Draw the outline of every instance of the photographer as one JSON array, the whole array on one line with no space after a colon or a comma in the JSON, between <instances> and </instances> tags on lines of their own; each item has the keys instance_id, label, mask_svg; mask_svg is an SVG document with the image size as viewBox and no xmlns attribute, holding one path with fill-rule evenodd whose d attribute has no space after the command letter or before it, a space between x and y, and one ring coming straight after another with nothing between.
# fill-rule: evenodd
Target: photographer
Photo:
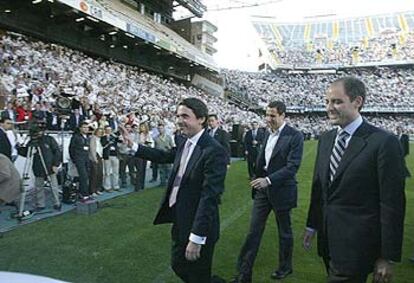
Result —
<instances>
[{"instance_id":1,"label":"photographer","mask_svg":"<svg viewBox=\"0 0 414 283\"><path fill-rule=\"evenodd\" d=\"M44 184L46 179L50 178L50 184L52 193L54 200L54 204L53 208L57 210L61 210L61 204L59 198L57 175L58 169L61 163L61 152L57 143L53 137L44 134L44 128L38 124L33 124L30 126L29 135L30 139L26 146L18 146L18 154L27 158L31 158L28 154L30 148L32 154L32 169L35 177L36 197L37 202L36 204L37 210L41 210L45 208L45 197Z\"/></svg>"}]
</instances>

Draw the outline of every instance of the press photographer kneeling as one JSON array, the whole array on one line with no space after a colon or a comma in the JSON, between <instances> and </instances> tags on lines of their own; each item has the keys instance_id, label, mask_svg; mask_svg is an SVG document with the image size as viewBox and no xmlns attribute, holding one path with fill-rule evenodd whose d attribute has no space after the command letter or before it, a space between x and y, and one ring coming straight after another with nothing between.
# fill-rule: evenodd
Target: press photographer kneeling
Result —
<instances>
[{"instance_id":1,"label":"press photographer kneeling","mask_svg":"<svg viewBox=\"0 0 414 283\"><path fill-rule=\"evenodd\" d=\"M30 126L28 143L24 146L19 146L17 148L19 155L26 157L25 171L23 175L23 186L29 178L28 172L30 163L35 177L36 199L36 210L40 211L46 207L45 192L44 188L46 179L50 184L50 185L54 203L53 207L56 211L61 209L61 203L59 197L59 193L57 177L58 168L62 162L61 157L61 152L55 139L51 136L45 135L44 128L39 124L35 123ZM22 198L24 204L25 194Z\"/></svg>"}]
</instances>

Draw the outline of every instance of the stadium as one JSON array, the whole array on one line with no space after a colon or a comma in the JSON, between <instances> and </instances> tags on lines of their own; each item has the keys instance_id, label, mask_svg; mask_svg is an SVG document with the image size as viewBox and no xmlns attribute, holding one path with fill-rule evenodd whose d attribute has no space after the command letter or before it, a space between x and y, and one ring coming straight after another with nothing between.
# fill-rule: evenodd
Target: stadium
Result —
<instances>
[{"instance_id":1,"label":"stadium","mask_svg":"<svg viewBox=\"0 0 414 283\"><path fill-rule=\"evenodd\" d=\"M218 194L220 233L214 251L211 282L276 282L273 273L278 268L280 219L267 221L250 280L236 281L238 257L249 230L255 205L252 199L252 182L256 174L251 175L246 138L255 122L264 135L269 136L269 103L280 100L286 106L283 115L285 122L303 136L303 151L297 175L297 205L291 212L291 227L293 231L293 266L281 278L282 282L303 283L328 282L324 261L318 254L316 239L309 251L303 248L304 235L309 227L308 219L320 142L327 132L337 128L327 112L327 91L335 81L345 77L356 78L364 83L368 94L360 111L363 119L395 139L407 136L407 144L401 143L401 161L408 173L395 174L390 182L398 188L397 176L404 174L405 188L402 209L406 217L390 221L405 223L394 229L403 231L401 262L392 263L394 283L414 283L414 205L413 180L408 174L414 172L413 146L414 134L414 10L406 8L341 16L331 13L290 19L256 14L290 1L115 0L5 0L0 2L0 249L0 282L182 282L171 265L171 225L154 226L153 222L165 194L172 194L183 162L176 158L173 167L134 156L144 147L160 150L176 150L182 142L180 138L188 141L193 138L184 131L180 112L186 99L196 98L208 107L209 135L228 157L223 191ZM222 27L213 20L234 11L251 13L246 21L254 34L252 52L235 60L240 68L227 65L216 59L238 54L236 42L229 54L221 55ZM395 171L392 165L386 164L372 174ZM20 181L11 188L9 165ZM242 63L254 60L254 69L243 68ZM241 28L223 36L229 38L242 32ZM381 162L381 156L371 160L367 167ZM76 137L85 139L76 150ZM257 149L266 154L266 142ZM217 129L223 132L223 140L217 138ZM38 175L36 165L47 173ZM198 162L184 170L195 170Z\"/></svg>"}]
</instances>

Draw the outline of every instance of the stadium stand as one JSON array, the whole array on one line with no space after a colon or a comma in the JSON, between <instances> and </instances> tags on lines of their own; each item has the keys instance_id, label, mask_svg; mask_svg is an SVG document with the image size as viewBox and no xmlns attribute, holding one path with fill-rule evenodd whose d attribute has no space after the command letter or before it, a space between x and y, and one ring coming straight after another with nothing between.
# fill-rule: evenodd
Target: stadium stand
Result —
<instances>
[{"instance_id":1,"label":"stadium stand","mask_svg":"<svg viewBox=\"0 0 414 283\"><path fill-rule=\"evenodd\" d=\"M255 29L266 45L270 53L274 65L284 64L293 65L336 64L342 65L375 62L410 60L414 59L414 11L400 13L334 20L320 20L302 23L284 23L257 21L252 21Z\"/></svg>"},{"instance_id":2,"label":"stadium stand","mask_svg":"<svg viewBox=\"0 0 414 283\"><path fill-rule=\"evenodd\" d=\"M212 112L216 112L230 129L233 124L258 118L257 114L242 110L237 106L229 104L220 97L211 96L198 89L181 84L166 78L148 73L139 68L120 64L90 57L80 52L61 46L37 41L15 33L8 33L0 40L0 57L2 77L2 83L9 94L8 101L26 103L30 110L38 100L42 103L42 107L47 107L53 106L59 94L64 93L74 94L79 101L87 101L87 105L92 105L113 116L117 115L120 121L125 118L126 113L137 112L141 115L150 116L152 120L156 122L164 118L173 124L175 106L180 99L190 96L196 96L206 101Z\"/></svg>"}]
</instances>

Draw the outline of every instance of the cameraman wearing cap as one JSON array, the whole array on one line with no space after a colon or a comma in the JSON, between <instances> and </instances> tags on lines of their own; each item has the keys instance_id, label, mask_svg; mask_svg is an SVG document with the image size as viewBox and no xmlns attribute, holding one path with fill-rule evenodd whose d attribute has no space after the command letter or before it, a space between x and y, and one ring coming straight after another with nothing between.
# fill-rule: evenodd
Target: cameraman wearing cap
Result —
<instances>
[{"instance_id":1,"label":"cameraman wearing cap","mask_svg":"<svg viewBox=\"0 0 414 283\"><path fill-rule=\"evenodd\" d=\"M33 173L35 177L36 197L37 202L36 204L37 210L41 210L45 208L45 195L44 186L45 180L49 180L54 201L53 209L61 210L61 204L59 198L59 194L57 176L58 168L62 162L61 157L61 152L57 143L53 137L44 134L44 129L43 125L35 124L31 124L29 132L30 139L26 146L18 146L18 151L19 155L29 158L28 154L31 147L33 159L32 166Z\"/></svg>"}]
</instances>

